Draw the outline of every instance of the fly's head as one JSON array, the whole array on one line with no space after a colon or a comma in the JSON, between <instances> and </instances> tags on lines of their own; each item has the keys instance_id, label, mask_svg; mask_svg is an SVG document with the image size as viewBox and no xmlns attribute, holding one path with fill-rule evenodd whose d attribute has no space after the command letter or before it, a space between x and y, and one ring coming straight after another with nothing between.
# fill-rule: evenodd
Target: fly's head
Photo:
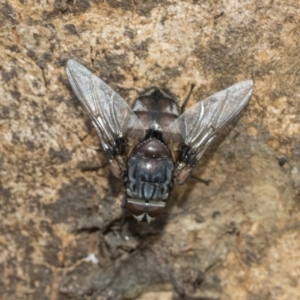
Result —
<instances>
[{"instance_id":1,"label":"fly's head","mask_svg":"<svg viewBox=\"0 0 300 300\"><path fill-rule=\"evenodd\" d=\"M143 199L129 198L128 197L124 206L131 213L138 222L144 222L148 224L165 211L165 201L146 201Z\"/></svg>"}]
</instances>

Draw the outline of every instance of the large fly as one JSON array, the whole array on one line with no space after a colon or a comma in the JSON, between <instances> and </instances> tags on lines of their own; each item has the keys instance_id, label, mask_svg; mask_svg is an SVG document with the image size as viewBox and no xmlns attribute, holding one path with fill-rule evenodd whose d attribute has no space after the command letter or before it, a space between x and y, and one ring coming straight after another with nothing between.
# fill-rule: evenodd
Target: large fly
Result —
<instances>
[{"instance_id":1,"label":"large fly","mask_svg":"<svg viewBox=\"0 0 300 300\"><path fill-rule=\"evenodd\" d=\"M66 71L73 90L95 128L108 161L111 170L115 176L124 180L126 191L125 207L129 210L138 221L149 223L163 212L173 183L183 184L206 150L216 137L242 110L246 105L251 95L253 83L251 79L240 82L205 99L183 112L178 105L175 99L159 88L154 88L138 97L132 108L114 91L100 79L79 63L73 60L68 60Z\"/></svg>"}]
</instances>

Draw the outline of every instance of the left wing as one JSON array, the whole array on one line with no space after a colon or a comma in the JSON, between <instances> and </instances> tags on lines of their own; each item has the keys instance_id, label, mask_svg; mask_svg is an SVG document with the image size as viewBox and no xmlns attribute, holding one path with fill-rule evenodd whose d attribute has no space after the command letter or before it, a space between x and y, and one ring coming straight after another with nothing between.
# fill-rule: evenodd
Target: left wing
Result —
<instances>
[{"instance_id":1,"label":"left wing","mask_svg":"<svg viewBox=\"0 0 300 300\"><path fill-rule=\"evenodd\" d=\"M126 171L125 153L130 150L130 146L133 146L134 142L144 137L145 131L141 123L125 100L114 91L100 79L79 63L73 60L68 60L66 70L69 81L75 94L82 105L85 111L90 118L96 130L104 151L109 162L111 169L115 176L122 177Z\"/></svg>"},{"instance_id":2,"label":"left wing","mask_svg":"<svg viewBox=\"0 0 300 300\"><path fill-rule=\"evenodd\" d=\"M207 98L193 106L181 115L165 130L166 139L172 143L177 143L180 135L183 141L179 150L180 153L179 162L175 168L174 174L174 178L177 183L181 184L187 179L191 172L206 150L216 137L241 111L247 103L252 93L253 83L251 79L238 83ZM172 136L174 137L172 142Z\"/></svg>"}]
</instances>

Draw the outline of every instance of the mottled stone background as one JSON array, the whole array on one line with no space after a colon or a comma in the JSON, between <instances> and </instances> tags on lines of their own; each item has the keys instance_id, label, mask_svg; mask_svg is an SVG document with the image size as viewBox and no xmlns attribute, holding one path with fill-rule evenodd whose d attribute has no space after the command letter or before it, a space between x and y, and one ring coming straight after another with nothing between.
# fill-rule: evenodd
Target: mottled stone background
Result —
<instances>
[{"instance_id":1,"label":"mottled stone background","mask_svg":"<svg viewBox=\"0 0 300 300\"><path fill-rule=\"evenodd\" d=\"M97 0L0 0L0 219L0 299L56 300L77 299L101 300L108 299L162 299L283 300L300 299L300 174L300 3L296 0L195 1ZM182 186L173 188L167 214L148 227L138 225L129 217L121 224L123 212L120 206L124 185L112 176L106 167L94 172L83 172L83 167L99 166L105 163L95 132L70 89L65 72L65 63L70 57L78 60L103 79L130 103L145 89L154 86L168 88L182 102L193 83L195 87L190 105L238 81L253 78L254 92L245 111L209 150L195 171L195 175L211 181L209 186L192 179Z\"/></svg>"}]
</instances>

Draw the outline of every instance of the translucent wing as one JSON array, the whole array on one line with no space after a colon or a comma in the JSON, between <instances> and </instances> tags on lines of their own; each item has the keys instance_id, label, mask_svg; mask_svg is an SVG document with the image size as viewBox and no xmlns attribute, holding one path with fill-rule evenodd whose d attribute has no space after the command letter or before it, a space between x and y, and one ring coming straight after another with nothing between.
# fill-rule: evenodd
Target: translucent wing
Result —
<instances>
[{"instance_id":1,"label":"translucent wing","mask_svg":"<svg viewBox=\"0 0 300 300\"><path fill-rule=\"evenodd\" d=\"M129 140L133 141L143 137L145 133L144 128L128 104L121 97L99 78L91 73L89 70L74 60L68 60L67 65L66 72L71 85L74 92L86 112L90 118L96 130L103 148L108 159L111 164L111 168L114 174L118 177L122 177L126 169L126 164L122 155L127 145L128 147Z\"/></svg>"},{"instance_id":2,"label":"translucent wing","mask_svg":"<svg viewBox=\"0 0 300 300\"><path fill-rule=\"evenodd\" d=\"M172 135L175 139L181 136L184 144L181 148L181 159L184 163L179 163L174 173L175 179L178 183L183 183L187 178L189 176L192 169L200 159L208 147L213 141L219 132L226 127L227 124L240 113L247 103L250 96L251 96L253 83L252 80L247 80L236 84L209 97L193 106L184 113L165 130L169 140Z\"/></svg>"}]
</instances>

